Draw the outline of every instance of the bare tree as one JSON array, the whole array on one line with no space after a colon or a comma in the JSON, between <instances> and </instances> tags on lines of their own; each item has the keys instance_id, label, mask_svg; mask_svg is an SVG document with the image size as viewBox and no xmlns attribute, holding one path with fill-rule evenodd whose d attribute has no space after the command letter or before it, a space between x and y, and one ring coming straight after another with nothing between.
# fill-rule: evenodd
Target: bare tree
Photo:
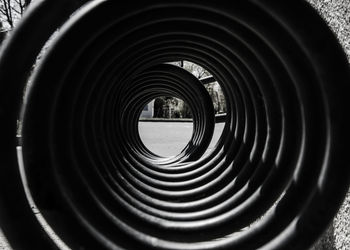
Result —
<instances>
[{"instance_id":1,"label":"bare tree","mask_svg":"<svg viewBox=\"0 0 350 250\"><path fill-rule=\"evenodd\" d=\"M24 12L27 7L31 2L31 0L0 0L0 20L4 25L5 27L12 30L16 23L22 16Z\"/></svg>"},{"instance_id":2,"label":"bare tree","mask_svg":"<svg viewBox=\"0 0 350 250\"><path fill-rule=\"evenodd\" d=\"M192 62L181 60L182 61L178 61L170 62L170 64L178 66L185 69L186 70L193 74L196 78L200 79L207 76L210 76L210 73L205 69L199 65Z\"/></svg>"},{"instance_id":3,"label":"bare tree","mask_svg":"<svg viewBox=\"0 0 350 250\"><path fill-rule=\"evenodd\" d=\"M201 66L191 62L186 61L182 61L182 67L191 73L196 77L199 79L203 78L204 77L209 76L210 74L207 70L202 67Z\"/></svg>"}]
</instances>

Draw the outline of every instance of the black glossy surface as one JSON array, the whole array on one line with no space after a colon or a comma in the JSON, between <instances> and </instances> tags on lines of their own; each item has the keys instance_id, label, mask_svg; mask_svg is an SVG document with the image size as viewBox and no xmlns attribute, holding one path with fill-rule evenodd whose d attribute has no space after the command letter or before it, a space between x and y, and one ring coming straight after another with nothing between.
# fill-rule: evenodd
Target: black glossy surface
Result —
<instances>
[{"instance_id":1,"label":"black glossy surface","mask_svg":"<svg viewBox=\"0 0 350 250\"><path fill-rule=\"evenodd\" d=\"M22 110L22 143L26 179L35 202L57 234L73 249L298 249L307 249L330 223L348 189L350 172L347 162L348 122L346 118L350 75L345 55L320 17L303 1L180 1L139 2L93 1L81 8L62 28L53 45L35 70ZM15 131L23 86L38 49L59 23L55 18L63 15L59 9L63 2L43 1L28 16L4 47L0 63L0 113L2 120L1 164L0 217L4 232L15 249L30 249L45 238L26 204L15 156ZM148 151L143 145L137 132L137 122L143 106L154 97L167 94L180 97L190 105L194 115L194 131L190 144L180 155L170 159L161 158ZM178 60L192 61L208 69L224 90L228 110L222 137L209 155L202 156L211 139L214 123L214 114L209 95L199 81L183 69L163 63ZM13 54L17 42L29 36L33 39L28 47L22 49L21 64ZM44 17L50 20L35 24L36 37L28 27ZM51 13L38 11L46 6L58 10ZM48 240L44 249L52 248Z\"/></svg>"}]
</instances>

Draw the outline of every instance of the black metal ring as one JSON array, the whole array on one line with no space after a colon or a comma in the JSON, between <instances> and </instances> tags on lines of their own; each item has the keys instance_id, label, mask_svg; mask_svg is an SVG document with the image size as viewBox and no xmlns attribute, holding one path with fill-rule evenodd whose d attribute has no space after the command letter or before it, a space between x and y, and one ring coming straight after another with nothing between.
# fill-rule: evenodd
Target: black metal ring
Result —
<instances>
[{"instance_id":1,"label":"black metal ring","mask_svg":"<svg viewBox=\"0 0 350 250\"><path fill-rule=\"evenodd\" d=\"M15 248L31 248L43 243L48 250L56 247L42 232L26 201L16 160L16 122L20 113L23 159L22 178L45 219L63 241L73 249L296 249L306 249L316 240L334 216L349 187L350 170L346 166L349 135L346 116L348 85L350 78L349 68L344 53L324 22L306 2L300 1L157 1L119 3L108 1L90 1L81 6L61 28L53 43L34 70L23 103L21 96L32 65L40 48L54 30L80 5L67 1L43 1L36 4L5 44L0 61L2 134L1 151L2 167L5 174L0 181L4 187L0 193L0 217L6 236ZM194 117L194 131L190 142L183 152L172 158L162 158L152 153L142 144L137 131L138 118L142 108L151 99L164 94L181 98L190 104ZM227 104L227 113L223 132L214 150L204 155L213 134L214 113L210 97L199 80L182 69L165 62L188 60L207 68L222 87ZM29 37L35 46L21 49L21 63L17 65L19 56L11 57L23 39ZM32 36L27 29L35 24L37 28ZM19 227L25 221L27 228ZM39 22L43 17L49 22ZM18 74L11 74L15 68ZM57 10L49 13L47 9Z\"/></svg>"}]
</instances>

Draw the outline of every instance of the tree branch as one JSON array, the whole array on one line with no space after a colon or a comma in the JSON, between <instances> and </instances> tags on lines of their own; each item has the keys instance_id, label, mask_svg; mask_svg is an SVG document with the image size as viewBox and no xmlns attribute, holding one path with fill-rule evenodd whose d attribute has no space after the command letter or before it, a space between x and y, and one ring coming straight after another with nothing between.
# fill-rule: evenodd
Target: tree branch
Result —
<instances>
[{"instance_id":1,"label":"tree branch","mask_svg":"<svg viewBox=\"0 0 350 250\"><path fill-rule=\"evenodd\" d=\"M3 22L6 22L11 28L12 29L13 28L16 21L20 18L21 18L25 11L26 7L33 1L31 0L0 0L0 13L1 17L0 17Z\"/></svg>"},{"instance_id":2,"label":"tree branch","mask_svg":"<svg viewBox=\"0 0 350 250\"><path fill-rule=\"evenodd\" d=\"M11 7L12 14L14 12L18 14L18 15L22 15L21 11L18 11L15 7Z\"/></svg>"}]
</instances>

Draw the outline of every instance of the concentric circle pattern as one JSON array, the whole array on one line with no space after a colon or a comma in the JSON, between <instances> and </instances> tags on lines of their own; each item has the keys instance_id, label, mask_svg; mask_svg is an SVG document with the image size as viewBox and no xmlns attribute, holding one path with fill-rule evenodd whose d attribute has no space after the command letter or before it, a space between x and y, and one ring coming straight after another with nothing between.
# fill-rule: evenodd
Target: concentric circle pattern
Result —
<instances>
[{"instance_id":1,"label":"concentric circle pattern","mask_svg":"<svg viewBox=\"0 0 350 250\"><path fill-rule=\"evenodd\" d=\"M127 1L98 0L89 2L44 0L35 2L22 22L5 43L1 53L0 67L1 160L0 223L14 249L53 249L58 248L44 232L31 210L23 190L27 188L45 219L59 237L73 249L307 249L320 235L334 216L349 186L350 170L348 163L349 124L348 119L350 73L345 55L324 22L306 2L299 0L280 1L276 0L224 1L171 0ZM177 156L166 158L154 154L144 146L138 133L138 119L145 104L158 96L174 96L187 102L193 112L193 134L186 148ZM226 98L227 112L223 132L214 149L205 154L213 134L215 123L213 104L201 81L183 69L167 63L181 60L191 61L209 70L220 84ZM32 66L43 45L57 28L61 28L50 46L32 72ZM16 119L22 124L21 145L16 145ZM23 167L17 165L16 146L22 146ZM30 74L30 85L25 86ZM21 95L26 87L24 101Z\"/></svg>"}]
</instances>

